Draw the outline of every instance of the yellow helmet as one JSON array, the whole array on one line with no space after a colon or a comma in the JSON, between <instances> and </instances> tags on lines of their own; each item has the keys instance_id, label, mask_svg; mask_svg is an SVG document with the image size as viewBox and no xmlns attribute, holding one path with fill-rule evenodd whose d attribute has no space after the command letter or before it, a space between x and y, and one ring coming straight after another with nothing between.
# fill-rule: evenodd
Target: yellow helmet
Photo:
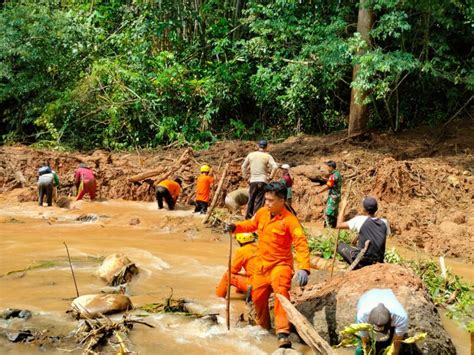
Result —
<instances>
[{"instance_id":1,"label":"yellow helmet","mask_svg":"<svg viewBox=\"0 0 474 355\"><path fill-rule=\"evenodd\" d=\"M210 167L207 165L203 165L202 167L201 165L200 171L203 172L208 172L210 171Z\"/></svg>"},{"instance_id":2,"label":"yellow helmet","mask_svg":"<svg viewBox=\"0 0 474 355\"><path fill-rule=\"evenodd\" d=\"M235 236L237 241L242 244L243 244L255 241L255 235L252 233L237 233Z\"/></svg>"}]
</instances>

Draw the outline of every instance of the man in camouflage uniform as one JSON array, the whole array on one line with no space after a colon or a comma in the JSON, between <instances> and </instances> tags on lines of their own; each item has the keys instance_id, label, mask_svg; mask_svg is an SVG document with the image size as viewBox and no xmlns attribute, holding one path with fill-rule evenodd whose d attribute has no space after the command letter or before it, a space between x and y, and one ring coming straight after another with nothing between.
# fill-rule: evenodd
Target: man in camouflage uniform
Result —
<instances>
[{"instance_id":1,"label":"man in camouflage uniform","mask_svg":"<svg viewBox=\"0 0 474 355\"><path fill-rule=\"evenodd\" d=\"M336 163L332 160L326 162L330 175L327 181L326 185L319 193L329 190L328 195L326 206L325 217L325 226L335 228L337 223L338 210L341 197L342 181L342 177L340 173L336 168Z\"/></svg>"}]
</instances>

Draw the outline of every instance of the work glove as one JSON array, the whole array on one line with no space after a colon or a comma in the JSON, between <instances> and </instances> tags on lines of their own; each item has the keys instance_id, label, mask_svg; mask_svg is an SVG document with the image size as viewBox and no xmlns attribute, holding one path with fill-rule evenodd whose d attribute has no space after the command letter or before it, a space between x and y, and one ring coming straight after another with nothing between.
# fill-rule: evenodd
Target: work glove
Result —
<instances>
[{"instance_id":1,"label":"work glove","mask_svg":"<svg viewBox=\"0 0 474 355\"><path fill-rule=\"evenodd\" d=\"M308 282L308 278L309 272L303 269L302 269L298 271L296 275L296 278L300 287L301 287L305 286Z\"/></svg>"},{"instance_id":2,"label":"work glove","mask_svg":"<svg viewBox=\"0 0 474 355\"><path fill-rule=\"evenodd\" d=\"M224 232L226 233L229 232L233 233L235 231L236 227L236 225L232 223L228 224L225 224L224 228Z\"/></svg>"}]
</instances>

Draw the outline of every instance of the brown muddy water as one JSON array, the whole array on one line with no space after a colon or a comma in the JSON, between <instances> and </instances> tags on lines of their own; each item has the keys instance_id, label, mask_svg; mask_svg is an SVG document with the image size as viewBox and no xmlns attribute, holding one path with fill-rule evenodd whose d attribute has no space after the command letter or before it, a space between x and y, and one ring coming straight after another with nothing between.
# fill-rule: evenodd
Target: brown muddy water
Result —
<instances>
[{"instance_id":1,"label":"brown muddy water","mask_svg":"<svg viewBox=\"0 0 474 355\"><path fill-rule=\"evenodd\" d=\"M157 211L155 203L120 201L87 202L81 201L73 204L70 210L60 209L56 207L40 207L32 203L18 203L0 195L0 276L0 308L25 308L33 311L33 317L29 322L39 327L49 326L50 335L68 334L76 324L65 312L76 295L63 243L67 243L72 257L80 294L100 293L105 284L95 274L101 258L114 253L124 253L140 268L140 275L128 286L133 304L137 306L155 302L161 302L169 296L172 288L174 298L183 298L195 302L197 308L204 313L220 313L219 324L212 325L201 320L170 314L155 314L144 319L156 328L137 325L130 333L130 350L140 354L172 354L176 353L199 354L265 354L273 352L276 346L276 338L258 326L237 326L239 315L245 311L243 296L233 293L231 313L232 330L228 332L225 325L225 300L217 298L214 294L215 287L227 266L228 241L225 236L202 226L200 216L195 216L189 211ZM469 335L444 316L443 321L460 354L469 354ZM19 354L44 352L38 346L12 344L0 340L0 353ZM60 348L48 347L47 353L82 353L79 349L72 351L74 347ZM98 219L88 222L80 222L75 219L85 214L94 216ZM310 353L309 348L295 343L296 349L306 354ZM32 265L46 266L21 272L9 273L24 269ZM129 222L133 218L140 218L140 224L131 226ZM0 327L11 326L10 321L0 320ZM456 264L448 262L448 266L456 273Z\"/></svg>"}]
</instances>

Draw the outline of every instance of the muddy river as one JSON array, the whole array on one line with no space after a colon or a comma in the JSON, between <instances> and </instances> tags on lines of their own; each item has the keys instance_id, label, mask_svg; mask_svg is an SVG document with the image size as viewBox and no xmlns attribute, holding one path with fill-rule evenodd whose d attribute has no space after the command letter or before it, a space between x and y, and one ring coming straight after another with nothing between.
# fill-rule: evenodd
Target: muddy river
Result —
<instances>
[{"instance_id":1,"label":"muddy river","mask_svg":"<svg viewBox=\"0 0 474 355\"><path fill-rule=\"evenodd\" d=\"M70 210L54 207L42 208L32 203L18 203L0 196L0 246L2 253L0 262L0 308L26 308L33 312L31 323L41 326L43 322L49 325L50 334L66 334L74 328L75 322L65 313L75 295L75 291L63 243L67 242L73 261L80 294L99 293L105 284L94 274L100 264L100 258L117 252L126 254L140 268L140 275L130 284L129 291L133 304L137 306L162 301L169 296L172 288L174 297L192 300L203 313L219 313L218 325L171 314L159 314L148 317L146 321L156 327L136 326L130 334L131 350L141 354L161 353L166 354L178 353L197 354L209 353L234 354L267 354L275 350L276 338L257 326L233 326L229 333L224 325L225 301L214 296L215 287L227 266L227 240L223 235L202 226L200 216L195 216L189 211L158 211L154 203L119 201L88 202L82 201L73 204ZM469 354L469 335L444 316L443 321L460 354ZM11 354L39 353L45 351L33 345L15 345L2 340L0 344L0 352ZM243 295L232 293L231 324L236 324L241 313L245 311ZM472 280L473 276L468 266L458 262L448 260L448 266L452 271ZM56 349L49 347L47 353L81 353L78 348ZM94 216L98 218L88 221L76 221L82 215ZM295 344L296 349L306 354L311 352L307 347ZM30 266L42 264L47 266L25 271L20 271ZM131 226L129 222L133 218L139 218L140 224ZM8 326L6 321L0 320L2 327ZM403 251L404 255L411 252Z\"/></svg>"}]
</instances>

